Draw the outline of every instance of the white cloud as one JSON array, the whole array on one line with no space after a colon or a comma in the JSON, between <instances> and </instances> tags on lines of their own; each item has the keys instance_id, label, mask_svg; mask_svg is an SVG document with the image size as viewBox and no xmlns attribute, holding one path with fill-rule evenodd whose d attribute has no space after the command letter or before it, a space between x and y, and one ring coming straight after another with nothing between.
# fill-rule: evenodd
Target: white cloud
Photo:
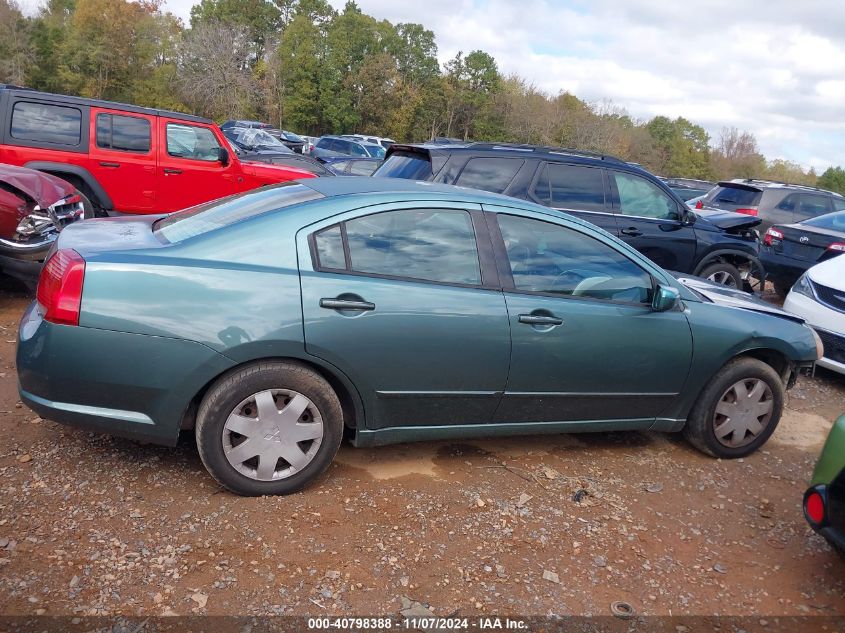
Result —
<instances>
[{"instance_id":1,"label":"white cloud","mask_svg":"<svg viewBox=\"0 0 845 633\"><path fill-rule=\"evenodd\" d=\"M764 153L771 158L784 158L823 170L829 165L845 165L845 13L838 1L750 0L691 0L682 3L651 0L435 0L400 2L396 0L356 0L364 12L392 22L420 22L435 32L441 62L459 52L481 49L493 55L504 73L515 72L552 94L565 89L590 102L609 99L638 119L656 115L683 116L704 126L716 138L722 126L735 126L754 132ZM192 0L165 0L165 7L188 21ZM329 0L339 10L346 0ZM25 0L25 7L33 7L39 0Z\"/></svg>"}]
</instances>

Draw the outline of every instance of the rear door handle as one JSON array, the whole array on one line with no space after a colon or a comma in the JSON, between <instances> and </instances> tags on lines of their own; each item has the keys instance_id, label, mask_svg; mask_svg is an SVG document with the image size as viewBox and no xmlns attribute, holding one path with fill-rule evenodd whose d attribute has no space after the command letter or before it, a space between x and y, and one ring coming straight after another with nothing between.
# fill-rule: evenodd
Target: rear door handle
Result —
<instances>
[{"instance_id":1,"label":"rear door handle","mask_svg":"<svg viewBox=\"0 0 845 633\"><path fill-rule=\"evenodd\" d=\"M120 163L114 162L110 162L103 161L99 162L99 166L110 168L118 168L120 167Z\"/></svg>"},{"instance_id":2,"label":"rear door handle","mask_svg":"<svg viewBox=\"0 0 845 633\"><path fill-rule=\"evenodd\" d=\"M624 229L623 228L620 232L625 235L633 237L637 237L643 235L643 232L633 227L630 228Z\"/></svg>"},{"instance_id":3,"label":"rear door handle","mask_svg":"<svg viewBox=\"0 0 845 633\"><path fill-rule=\"evenodd\" d=\"M177 175L182 173L181 169L168 168L164 168L164 171L163 169L165 175Z\"/></svg>"},{"instance_id":4,"label":"rear door handle","mask_svg":"<svg viewBox=\"0 0 845 633\"><path fill-rule=\"evenodd\" d=\"M563 320L557 317L540 315L526 314L522 314L518 315L518 322L525 324L536 325L555 326L563 324Z\"/></svg>"},{"instance_id":5,"label":"rear door handle","mask_svg":"<svg viewBox=\"0 0 845 633\"><path fill-rule=\"evenodd\" d=\"M335 310L349 310L370 311L375 309L375 304L370 302L362 301L340 299L322 298L319 303L320 307Z\"/></svg>"}]
</instances>

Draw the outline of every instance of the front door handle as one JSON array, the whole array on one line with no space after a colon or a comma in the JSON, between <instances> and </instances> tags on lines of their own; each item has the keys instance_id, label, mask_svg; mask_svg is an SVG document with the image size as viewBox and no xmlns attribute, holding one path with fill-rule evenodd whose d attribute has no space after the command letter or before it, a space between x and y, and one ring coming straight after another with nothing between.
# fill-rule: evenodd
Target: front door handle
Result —
<instances>
[{"instance_id":1,"label":"front door handle","mask_svg":"<svg viewBox=\"0 0 845 633\"><path fill-rule=\"evenodd\" d=\"M643 232L639 230L634 227L631 227L626 229L622 229L620 232L626 236L637 237L643 235Z\"/></svg>"},{"instance_id":2,"label":"front door handle","mask_svg":"<svg viewBox=\"0 0 845 633\"><path fill-rule=\"evenodd\" d=\"M322 298L319 303L320 307L335 310L347 310L370 311L375 309L375 304L370 302L353 300L328 298Z\"/></svg>"},{"instance_id":3,"label":"front door handle","mask_svg":"<svg viewBox=\"0 0 845 633\"><path fill-rule=\"evenodd\" d=\"M557 317L531 314L520 314L518 317L518 321L523 324L547 326L558 326L563 324L563 320Z\"/></svg>"},{"instance_id":4,"label":"front door handle","mask_svg":"<svg viewBox=\"0 0 845 633\"><path fill-rule=\"evenodd\" d=\"M163 169L165 175L177 175L182 173L181 169L168 168L164 168L164 171Z\"/></svg>"}]
</instances>

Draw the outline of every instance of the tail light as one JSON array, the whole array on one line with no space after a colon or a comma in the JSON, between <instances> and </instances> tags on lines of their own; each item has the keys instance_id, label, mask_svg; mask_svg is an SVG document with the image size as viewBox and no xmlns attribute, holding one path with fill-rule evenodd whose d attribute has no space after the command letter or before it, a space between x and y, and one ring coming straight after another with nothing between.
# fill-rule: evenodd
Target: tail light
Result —
<instances>
[{"instance_id":1,"label":"tail light","mask_svg":"<svg viewBox=\"0 0 845 633\"><path fill-rule=\"evenodd\" d=\"M734 211L737 213L753 216L758 216L759 212L757 208L750 207L748 208L739 208Z\"/></svg>"},{"instance_id":2,"label":"tail light","mask_svg":"<svg viewBox=\"0 0 845 633\"><path fill-rule=\"evenodd\" d=\"M44 319L52 323L68 325L78 325L85 272L85 261L75 250L63 249L57 251L48 259L43 268L39 279L37 291L37 300L44 311Z\"/></svg>"},{"instance_id":3,"label":"tail light","mask_svg":"<svg viewBox=\"0 0 845 633\"><path fill-rule=\"evenodd\" d=\"M839 242L841 243L834 243L830 244L827 248L828 251L845 252L845 243Z\"/></svg>"},{"instance_id":4,"label":"tail light","mask_svg":"<svg viewBox=\"0 0 845 633\"><path fill-rule=\"evenodd\" d=\"M769 228L766 233L764 237L764 244L770 246L772 245L772 240L783 240L784 236L782 232L773 228Z\"/></svg>"},{"instance_id":5,"label":"tail light","mask_svg":"<svg viewBox=\"0 0 845 633\"><path fill-rule=\"evenodd\" d=\"M695 209L703 209L704 205L702 200L698 200L695 205Z\"/></svg>"},{"instance_id":6,"label":"tail light","mask_svg":"<svg viewBox=\"0 0 845 633\"><path fill-rule=\"evenodd\" d=\"M820 526L825 522L826 514L826 505L823 487L809 489L804 497L804 510L805 516L812 526L816 527Z\"/></svg>"}]
</instances>

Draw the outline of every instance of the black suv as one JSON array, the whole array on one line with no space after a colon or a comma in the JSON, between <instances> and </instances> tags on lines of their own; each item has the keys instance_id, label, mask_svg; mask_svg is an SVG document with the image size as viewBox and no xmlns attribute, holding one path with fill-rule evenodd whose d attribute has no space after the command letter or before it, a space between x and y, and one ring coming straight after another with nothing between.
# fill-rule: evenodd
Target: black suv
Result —
<instances>
[{"instance_id":1,"label":"black suv","mask_svg":"<svg viewBox=\"0 0 845 633\"><path fill-rule=\"evenodd\" d=\"M704 196L687 202L698 210L703 208L730 211L751 215L762 219L758 229L762 235L774 224L791 224L836 211L845 210L845 197L836 193L813 187L773 181L749 179L720 182Z\"/></svg>"},{"instance_id":2,"label":"black suv","mask_svg":"<svg viewBox=\"0 0 845 633\"><path fill-rule=\"evenodd\" d=\"M388 149L385 162L373 175L440 182L500 193L558 209L595 224L627 242L665 269L704 277L721 284L758 291L763 274L759 258L759 238L753 227L761 222L758 218L729 212L707 211L693 212L658 177L614 157L565 149L510 144L471 143L467 144L393 145Z\"/></svg>"}]
</instances>

